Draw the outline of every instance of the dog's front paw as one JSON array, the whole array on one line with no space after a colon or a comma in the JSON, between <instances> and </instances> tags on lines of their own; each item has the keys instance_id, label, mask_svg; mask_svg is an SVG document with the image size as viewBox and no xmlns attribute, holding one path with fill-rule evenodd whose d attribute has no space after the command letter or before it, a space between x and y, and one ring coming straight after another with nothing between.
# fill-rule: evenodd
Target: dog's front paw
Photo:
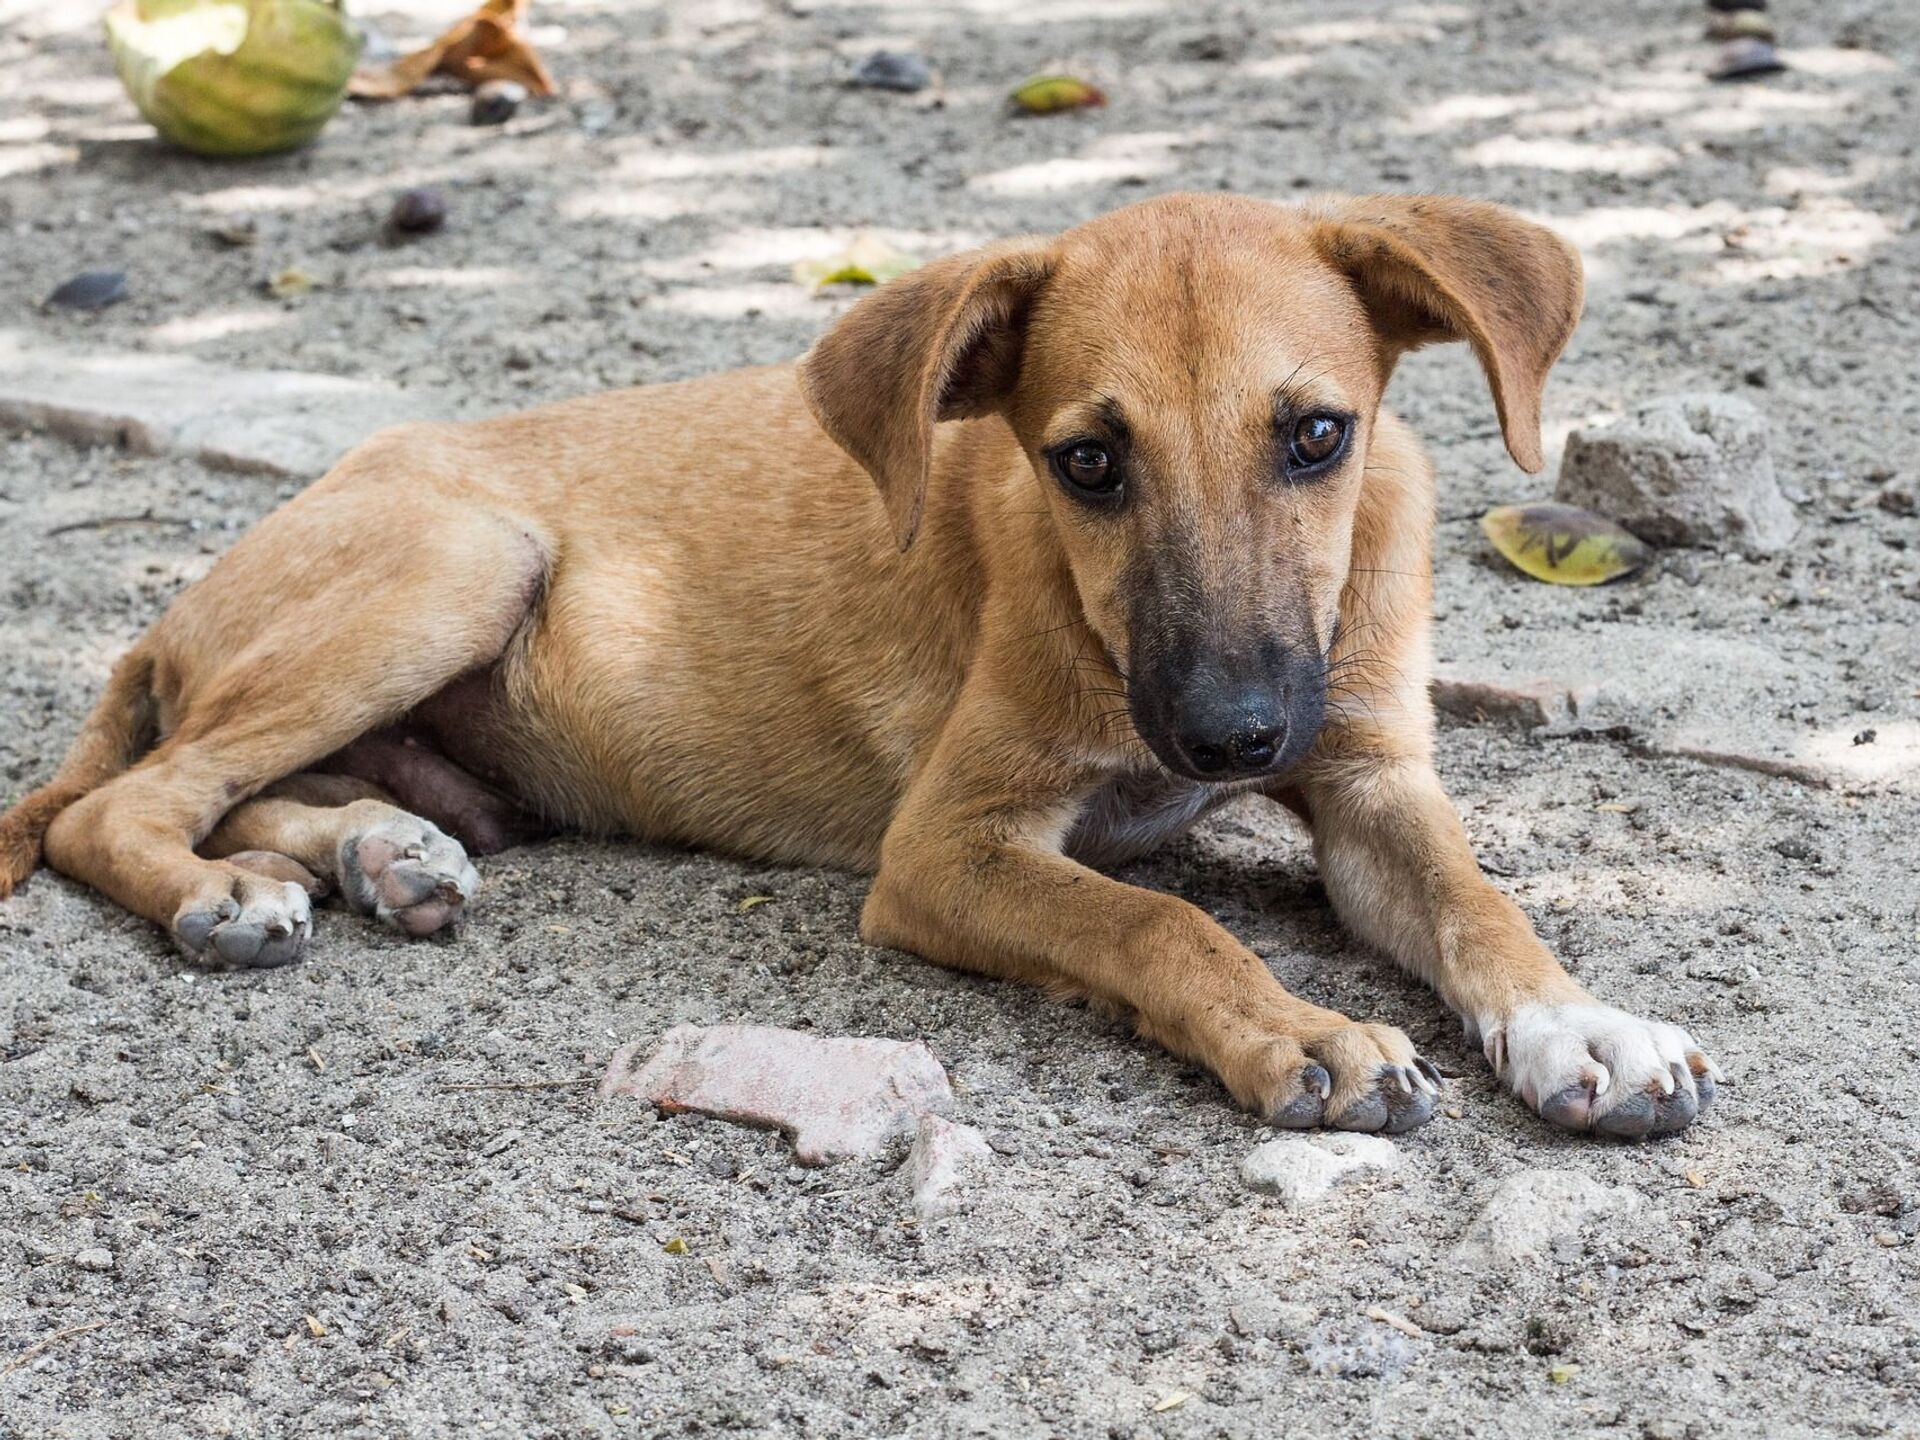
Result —
<instances>
[{"instance_id":1,"label":"dog's front paw","mask_svg":"<svg viewBox=\"0 0 1920 1440\"><path fill-rule=\"evenodd\" d=\"M1271 1098L1261 1107L1270 1123L1282 1128L1299 1129L1322 1127L1367 1132L1404 1133L1430 1120L1441 1081L1438 1070L1417 1054L1405 1034L1391 1026L1347 1023L1322 1035L1275 1046L1275 1051L1288 1057Z\"/></svg>"},{"instance_id":2,"label":"dog's front paw","mask_svg":"<svg viewBox=\"0 0 1920 1440\"><path fill-rule=\"evenodd\" d=\"M1682 1131L1712 1103L1723 1074L1683 1028L1642 1019L1616 1008L1592 1002L1522 1006L1503 1022L1481 1027L1484 1050L1495 1071L1517 1095L1549 1121L1564 1128L1636 1138Z\"/></svg>"}]
</instances>

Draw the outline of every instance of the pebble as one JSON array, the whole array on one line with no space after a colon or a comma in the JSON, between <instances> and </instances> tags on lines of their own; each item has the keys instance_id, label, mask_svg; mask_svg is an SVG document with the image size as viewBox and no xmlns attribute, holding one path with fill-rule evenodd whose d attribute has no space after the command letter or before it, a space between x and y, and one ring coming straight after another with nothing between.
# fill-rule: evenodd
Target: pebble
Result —
<instances>
[{"instance_id":1,"label":"pebble","mask_svg":"<svg viewBox=\"0 0 1920 1440\"><path fill-rule=\"evenodd\" d=\"M905 1168L913 1191L913 1208L923 1221L952 1215L970 1207L973 1198L966 1193L967 1187L982 1173L993 1152L979 1130L930 1114L921 1116Z\"/></svg>"},{"instance_id":2,"label":"pebble","mask_svg":"<svg viewBox=\"0 0 1920 1440\"><path fill-rule=\"evenodd\" d=\"M395 200L388 216L388 227L395 232L411 235L429 234L442 229L448 216L448 205L444 195L435 188L422 187L405 190Z\"/></svg>"},{"instance_id":3,"label":"pebble","mask_svg":"<svg viewBox=\"0 0 1920 1440\"><path fill-rule=\"evenodd\" d=\"M1694 393L1660 397L1612 425L1579 429L1569 437L1554 498L1609 516L1649 543L1737 550L1749 556L1769 555L1789 546L1799 523L1776 478L1765 414L1750 401L1735 394Z\"/></svg>"},{"instance_id":4,"label":"pebble","mask_svg":"<svg viewBox=\"0 0 1920 1440\"><path fill-rule=\"evenodd\" d=\"M874 51L854 69L850 82L857 86L909 93L920 91L931 83L932 77L928 61L916 54L883 50Z\"/></svg>"},{"instance_id":5,"label":"pebble","mask_svg":"<svg viewBox=\"0 0 1920 1440\"><path fill-rule=\"evenodd\" d=\"M1511 1175L1497 1185L1453 1252L1455 1261L1466 1268L1478 1268L1510 1261L1539 1258L1552 1252L1557 1242L1583 1239L1589 1222L1637 1210L1642 1198L1632 1190L1607 1186L1577 1171L1530 1169Z\"/></svg>"},{"instance_id":6,"label":"pebble","mask_svg":"<svg viewBox=\"0 0 1920 1440\"><path fill-rule=\"evenodd\" d=\"M505 80L495 80L482 83L473 93L470 110L471 123L478 126L488 126L504 124L513 117L530 96L528 90L517 82Z\"/></svg>"},{"instance_id":7,"label":"pebble","mask_svg":"<svg viewBox=\"0 0 1920 1440\"><path fill-rule=\"evenodd\" d=\"M1236 1302L1229 1311L1229 1320L1236 1333L1246 1339L1284 1339L1298 1336L1306 1332L1319 1317L1318 1312L1308 1305L1281 1300L1266 1296L1252 1296Z\"/></svg>"},{"instance_id":8,"label":"pebble","mask_svg":"<svg viewBox=\"0 0 1920 1440\"><path fill-rule=\"evenodd\" d=\"M1310 1204L1326 1195L1347 1176L1367 1172L1388 1173L1397 1167L1400 1153L1392 1142L1376 1136L1335 1132L1311 1135L1287 1134L1259 1146L1244 1159L1239 1172L1244 1183L1257 1190L1274 1194L1289 1210Z\"/></svg>"},{"instance_id":9,"label":"pebble","mask_svg":"<svg viewBox=\"0 0 1920 1440\"><path fill-rule=\"evenodd\" d=\"M46 302L47 306L82 311L96 311L127 299L128 289L124 271L82 271L61 284L50 294Z\"/></svg>"},{"instance_id":10,"label":"pebble","mask_svg":"<svg viewBox=\"0 0 1920 1440\"><path fill-rule=\"evenodd\" d=\"M104 1247L90 1247L79 1251L72 1257L75 1267L92 1272L110 1272L115 1266L115 1257L112 1251Z\"/></svg>"}]
</instances>

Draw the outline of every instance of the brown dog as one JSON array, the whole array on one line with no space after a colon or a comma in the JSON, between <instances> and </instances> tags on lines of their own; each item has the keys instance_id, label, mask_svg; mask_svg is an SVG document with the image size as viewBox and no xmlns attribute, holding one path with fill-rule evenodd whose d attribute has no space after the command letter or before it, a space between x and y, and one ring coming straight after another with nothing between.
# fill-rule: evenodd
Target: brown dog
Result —
<instances>
[{"instance_id":1,"label":"brown dog","mask_svg":"<svg viewBox=\"0 0 1920 1440\"><path fill-rule=\"evenodd\" d=\"M0 821L0 896L46 860L171 931L194 957L228 966L285 964L305 945L314 875L412 935L456 919L478 881L460 843L497 849L522 821L876 871L862 920L866 940L1129 1011L1144 1034L1212 1069L1241 1102L1280 1125L1404 1130L1429 1118L1438 1077L1398 1029L1353 1021L1290 996L1250 950L1194 907L1089 868L1145 852L1249 789L1289 805L1310 827L1328 892L1352 930L1434 985L1517 1093L1556 1124L1633 1135L1682 1129L1710 1100L1718 1072L1685 1032L1601 1005L1571 980L1479 870L1430 761L1428 459L1379 399L1399 355L1434 340L1468 340L1486 373L1511 455L1537 471L1540 390L1582 306L1579 259L1556 236L1497 207L1442 198L1370 198L1285 209L1244 199L1168 195L1047 239L1015 241L930 263L858 303L797 363L582 399L484 423L386 431L260 525L178 600L120 664L58 775Z\"/></svg>"}]
</instances>

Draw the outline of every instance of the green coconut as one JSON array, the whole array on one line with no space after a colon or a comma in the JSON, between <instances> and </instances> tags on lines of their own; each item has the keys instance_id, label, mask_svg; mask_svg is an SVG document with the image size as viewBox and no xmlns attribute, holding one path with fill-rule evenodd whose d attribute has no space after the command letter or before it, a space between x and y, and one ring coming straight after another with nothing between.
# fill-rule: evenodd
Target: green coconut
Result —
<instances>
[{"instance_id":1,"label":"green coconut","mask_svg":"<svg viewBox=\"0 0 1920 1440\"><path fill-rule=\"evenodd\" d=\"M340 107L361 46L336 0L122 0L104 17L107 39L118 75L139 111L166 139L196 153L212 156L244 156L287 150L309 143Z\"/></svg>"}]
</instances>

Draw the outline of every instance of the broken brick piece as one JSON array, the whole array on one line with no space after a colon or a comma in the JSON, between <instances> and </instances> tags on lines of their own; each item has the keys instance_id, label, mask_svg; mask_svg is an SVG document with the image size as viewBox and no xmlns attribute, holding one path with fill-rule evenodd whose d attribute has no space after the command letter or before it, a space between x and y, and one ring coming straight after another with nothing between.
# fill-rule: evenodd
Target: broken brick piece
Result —
<instances>
[{"instance_id":1,"label":"broken brick piece","mask_svg":"<svg viewBox=\"0 0 1920 1440\"><path fill-rule=\"evenodd\" d=\"M695 1111L739 1123L784 1131L791 1139L798 1162L816 1166L844 1156L875 1154L897 1137L913 1135L920 1115L950 1111L954 1098L944 1069L924 1043L848 1037L821 1038L777 1027L728 1025L709 1027L682 1025L668 1031L650 1058L636 1064L639 1045L624 1046L613 1056L598 1088L601 1098L624 1094L646 1099L665 1112Z\"/></svg>"}]
</instances>

